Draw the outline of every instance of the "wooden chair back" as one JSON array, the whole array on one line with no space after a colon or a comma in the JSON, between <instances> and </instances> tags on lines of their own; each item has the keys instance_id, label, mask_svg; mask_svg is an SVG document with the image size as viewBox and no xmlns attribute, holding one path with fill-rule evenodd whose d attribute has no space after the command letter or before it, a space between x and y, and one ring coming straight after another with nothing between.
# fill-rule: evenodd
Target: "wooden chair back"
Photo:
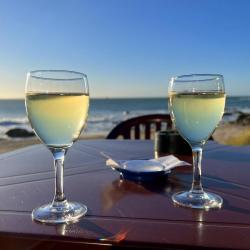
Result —
<instances>
[{"instance_id":1,"label":"wooden chair back","mask_svg":"<svg viewBox=\"0 0 250 250\"><path fill-rule=\"evenodd\" d=\"M120 123L115 127L111 130L111 132L107 135L106 139L116 139L120 137L124 139L154 139L152 138L153 132L154 132L166 129L171 129L172 127L172 123L171 118L169 114L151 114L149 115L145 115L132 118L131 118Z\"/></svg>"}]
</instances>

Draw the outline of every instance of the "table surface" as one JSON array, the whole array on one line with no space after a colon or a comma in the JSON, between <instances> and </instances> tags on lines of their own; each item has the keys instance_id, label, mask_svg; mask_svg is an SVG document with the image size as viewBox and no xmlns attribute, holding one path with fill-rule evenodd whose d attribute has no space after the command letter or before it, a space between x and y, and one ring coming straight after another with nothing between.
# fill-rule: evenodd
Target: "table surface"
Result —
<instances>
[{"instance_id":1,"label":"table surface","mask_svg":"<svg viewBox=\"0 0 250 250\"><path fill-rule=\"evenodd\" d=\"M139 184L131 181L121 181L118 172L112 170L105 165L105 160L100 151L119 159L148 159L153 157L153 141L109 140L97 140L95 141L78 141L68 152L65 163L65 192L68 200L77 201L87 204L88 212L78 223L67 225L50 226L37 223L31 220L31 209L52 201L54 189L54 174L52 157L49 151L42 145L37 145L12 152L0 155L0 239L1 245L9 249L22 249L32 245L33 249L44 249L44 244L50 244L50 249L57 249L58 244L62 244L59 249L70 249L70 243L81 249L89 249L97 247L142 247L192 249L205 247L227 249L250 249L250 147L231 147L210 142L205 146L203 160L203 185L206 190L212 191L223 197L224 201L222 209L206 211L175 207L171 200L171 196L174 192L191 188L192 168L186 166L177 168L164 180L152 183ZM191 163L191 157L180 157Z\"/></svg>"}]
</instances>

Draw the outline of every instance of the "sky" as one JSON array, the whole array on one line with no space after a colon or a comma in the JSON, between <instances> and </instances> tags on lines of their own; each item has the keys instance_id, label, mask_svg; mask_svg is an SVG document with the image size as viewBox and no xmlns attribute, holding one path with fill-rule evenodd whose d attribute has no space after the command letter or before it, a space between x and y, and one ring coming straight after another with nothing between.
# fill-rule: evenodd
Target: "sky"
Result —
<instances>
[{"instance_id":1,"label":"sky","mask_svg":"<svg viewBox=\"0 0 250 250\"><path fill-rule=\"evenodd\" d=\"M163 97L167 96L168 83L171 76L193 73L219 73L224 75L227 95L250 95L250 1L246 0L66 0L0 0L0 98L23 98L27 71L42 69L65 69L79 71L87 74L90 86L90 96L95 97Z\"/></svg>"}]
</instances>

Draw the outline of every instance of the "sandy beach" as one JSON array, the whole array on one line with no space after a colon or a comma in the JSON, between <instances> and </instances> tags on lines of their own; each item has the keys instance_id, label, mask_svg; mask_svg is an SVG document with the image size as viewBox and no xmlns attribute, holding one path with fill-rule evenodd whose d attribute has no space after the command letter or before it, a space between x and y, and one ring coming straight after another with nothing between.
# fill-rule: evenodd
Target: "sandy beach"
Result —
<instances>
[{"instance_id":1,"label":"sandy beach","mask_svg":"<svg viewBox=\"0 0 250 250\"><path fill-rule=\"evenodd\" d=\"M221 125L215 130L215 131L213 135L213 139L217 142L222 144L240 146L246 145L250 145L250 125L243 125L235 123L226 123ZM21 148L41 143L39 139L35 137L28 137L30 138L8 139L1 139L0 142L0 153L3 153L15 150ZM84 134L78 139L81 140L88 140L103 139L105 138L105 134L98 134L84 135Z\"/></svg>"},{"instance_id":2,"label":"sandy beach","mask_svg":"<svg viewBox=\"0 0 250 250\"><path fill-rule=\"evenodd\" d=\"M37 144L41 144L41 141L36 137L30 137L32 138L12 139L1 139L0 142L0 154L3 153L12 151L25 147ZM94 135L83 135L78 139L81 140L89 140L102 139L106 138L104 134L96 134Z\"/></svg>"},{"instance_id":3,"label":"sandy beach","mask_svg":"<svg viewBox=\"0 0 250 250\"><path fill-rule=\"evenodd\" d=\"M214 140L218 142L219 143L228 145L239 146L250 145L250 125L242 125L235 123L228 123L221 126L216 129L213 135Z\"/></svg>"}]
</instances>

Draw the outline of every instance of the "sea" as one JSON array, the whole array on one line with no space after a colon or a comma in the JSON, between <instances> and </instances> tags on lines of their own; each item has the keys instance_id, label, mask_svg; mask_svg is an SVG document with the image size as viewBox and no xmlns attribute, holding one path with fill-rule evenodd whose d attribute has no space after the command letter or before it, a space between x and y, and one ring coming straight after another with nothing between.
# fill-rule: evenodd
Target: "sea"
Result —
<instances>
[{"instance_id":1,"label":"sea","mask_svg":"<svg viewBox=\"0 0 250 250\"><path fill-rule=\"evenodd\" d=\"M157 113L168 113L168 102L166 98L109 98L103 99L91 99L90 104L89 116L88 119L87 126L84 132L89 135L97 135L95 134L107 135L109 131L119 123L129 118L141 115ZM27 118L24 100L0 100L0 138L8 138L6 134L7 131L14 128L22 128L30 131L32 130ZM230 115L224 116L227 121L231 121L237 119L237 112L250 113L250 96L239 97L227 97L225 112Z\"/></svg>"}]
</instances>

